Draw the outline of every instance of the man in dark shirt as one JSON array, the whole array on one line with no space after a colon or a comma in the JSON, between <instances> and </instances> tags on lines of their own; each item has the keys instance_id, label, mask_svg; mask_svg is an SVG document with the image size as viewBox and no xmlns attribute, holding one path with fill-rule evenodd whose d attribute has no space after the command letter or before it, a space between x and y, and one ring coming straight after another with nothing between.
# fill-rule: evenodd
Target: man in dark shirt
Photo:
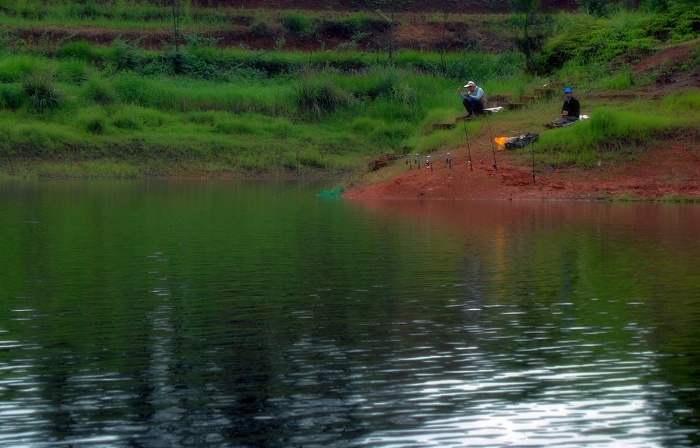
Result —
<instances>
[{"instance_id":1,"label":"man in dark shirt","mask_svg":"<svg viewBox=\"0 0 700 448\"><path fill-rule=\"evenodd\" d=\"M580 104L578 100L573 97L572 89L568 87L564 89L565 96L565 100L562 107L560 118L550 123L544 125L549 128L565 126L579 120L580 116Z\"/></svg>"}]
</instances>

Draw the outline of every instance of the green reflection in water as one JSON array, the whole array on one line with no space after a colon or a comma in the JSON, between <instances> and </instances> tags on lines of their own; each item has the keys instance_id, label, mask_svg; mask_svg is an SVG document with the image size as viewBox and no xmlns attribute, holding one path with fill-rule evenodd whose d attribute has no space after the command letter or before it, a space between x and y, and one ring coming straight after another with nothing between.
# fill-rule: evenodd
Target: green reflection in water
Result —
<instances>
[{"instance_id":1,"label":"green reflection in water","mask_svg":"<svg viewBox=\"0 0 700 448\"><path fill-rule=\"evenodd\" d=\"M7 412L22 408L37 411L0 431L0 443L23 434L43 440L77 440L103 435L123 442L171 439L172 444L208 439L254 445L260 438L272 446L295 442L348 443L395 428L431 432L430 422L446 418L478 418L486 402L495 414L512 406L530 410L551 403L575 408L591 398L612 409L609 418L618 428L605 436L621 441L633 433L630 419L656 416L647 440L651 445L665 437L689 444L697 442L700 275L697 271L699 207L693 206L634 204L430 202L407 201L351 202L315 196L328 186L300 181L160 181L114 182L44 181L3 184L0 193L0 280L3 285L0 330L6 349L0 350L0 398ZM584 419L569 424L576 430L601 431ZM617 405L626 396L645 405L625 410ZM434 384L459 384L457 391ZM543 416L532 413L530 424Z\"/></svg>"}]
</instances>

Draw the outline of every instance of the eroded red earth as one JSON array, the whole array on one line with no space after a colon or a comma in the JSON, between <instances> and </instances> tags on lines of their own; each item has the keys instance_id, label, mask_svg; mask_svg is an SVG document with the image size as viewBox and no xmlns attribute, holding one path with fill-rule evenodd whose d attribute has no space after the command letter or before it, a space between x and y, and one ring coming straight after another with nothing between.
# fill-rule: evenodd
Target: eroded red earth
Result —
<instances>
[{"instance_id":1,"label":"eroded red earth","mask_svg":"<svg viewBox=\"0 0 700 448\"><path fill-rule=\"evenodd\" d=\"M512 200L569 199L594 200L619 198L640 199L658 199L665 196L700 197L700 147L683 140L667 142L664 146L650 150L648 155L637 161L616 166L602 167L589 170L565 170L536 166L534 178L532 166L523 166L522 161L518 162L513 154L502 150L495 153L496 167L494 168L493 148L483 140L470 145L473 170L469 166L465 147L453 153L451 170L445 160L434 160L432 170L424 166L419 170L414 166L389 180L358 188L345 193L344 197L351 199L489 199Z\"/></svg>"}]
</instances>

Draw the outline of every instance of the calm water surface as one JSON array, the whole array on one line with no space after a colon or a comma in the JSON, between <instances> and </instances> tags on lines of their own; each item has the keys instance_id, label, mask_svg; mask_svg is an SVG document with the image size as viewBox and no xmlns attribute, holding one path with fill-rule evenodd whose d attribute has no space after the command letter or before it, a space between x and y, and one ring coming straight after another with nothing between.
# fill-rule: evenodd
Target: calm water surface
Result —
<instances>
[{"instance_id":1,"label":"calm water surface","mask_svg":"<svg viewBox=\"0 0 700 448\"><path fill-rule=\"evenodd\" d=\"M700 207L696 205L402 201L354 202L314 195L330 186L321 183L270 181L71 181L5 182L0 190L0 446L173 447L411 447L596 446L653 447L700 446Z\"/></svg>"}]
</instances>

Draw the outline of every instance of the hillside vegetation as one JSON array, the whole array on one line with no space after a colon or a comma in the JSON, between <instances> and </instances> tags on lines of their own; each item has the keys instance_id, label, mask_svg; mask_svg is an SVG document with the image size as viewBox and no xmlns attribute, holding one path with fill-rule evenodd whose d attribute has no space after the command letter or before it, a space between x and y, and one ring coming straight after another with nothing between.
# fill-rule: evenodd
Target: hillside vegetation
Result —
<instances>
[{"instance_id":1,"label":"hillside vegetation","mask_svg":"<svg viewBox=\"0 0 700 448\"><path fill-rule=\"evenodd\" d=\"M385 154L441 151L463 145L464 130L452 129L434 132L434 127L464 113L454 88L472 78L487 91L492 104L514 102L542 85L554 82L575 86L579 95L590 97L587 108L602 107L596 118L578 129L580 136L542 138L540 162L558 166L589 166L602 158L627 157L651 139L699 128L700 95L692 83L700 65L700 6L680 2L642 11L611 7L597 15L583 12L546 15L547 37L530 57L517 49L516 39L531 22L526 14L472 15L403 12L387 23L386 16L370 12L250 10L177 3L178 7L121 1L106 4L18 0L1 8L0 23L0 171L6 176L95 177L288 175L339 176L364 170L367 160ZM557 109L561 100L544 98L527 111L504 112L502 120L520 128L547 121ZM634 66L666 45L685 45L684 59L635 71ZM657 89L659 80L669 83L683 79L687 86L664 96L661 106L677 119L657 120L659 97L633 93ZM486 132L481 123L468 124L473 136ZM612 92L632 92L622 104Z\"/></svg>"}]
</instances>

